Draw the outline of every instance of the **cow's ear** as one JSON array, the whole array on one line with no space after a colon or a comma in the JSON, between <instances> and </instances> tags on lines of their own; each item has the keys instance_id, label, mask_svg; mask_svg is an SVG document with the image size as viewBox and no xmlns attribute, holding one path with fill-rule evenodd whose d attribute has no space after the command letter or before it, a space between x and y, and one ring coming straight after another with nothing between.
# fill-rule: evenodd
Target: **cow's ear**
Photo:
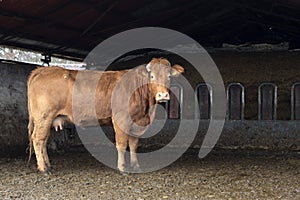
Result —
<instances>
[{"instance_id":1,"label":"cow's ear","mask_svg":"<svg viewBox=\"0 0 300 200\"><path fill-rule=\"evenodd\" d=\"M137 68L138 74L144 77L148 77L148 72L145 65L141 65L143 66L140 66Z\"/></svg>"},{"instance_id":2,"label":"cow's ear","mask_svg":"<svg viewBox=\"0 0 300 200\"><path fill-rule=\"evenodd\" d=\"M182 73L184 72L184 68L181 66L177 64L176 64L172 66L171 75L172 76L177 77Z\"/></svg>"}]
</instances>

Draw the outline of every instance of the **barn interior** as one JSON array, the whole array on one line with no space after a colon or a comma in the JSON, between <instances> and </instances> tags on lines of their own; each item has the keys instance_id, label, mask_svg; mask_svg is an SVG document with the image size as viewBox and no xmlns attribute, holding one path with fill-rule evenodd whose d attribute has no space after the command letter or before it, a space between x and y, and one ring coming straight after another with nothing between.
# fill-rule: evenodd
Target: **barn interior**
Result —
<instances>
[{"instance_id":1,"label":"barn interior","mask_svg":"<svg viewBox=\"0 0 300 200\"><path fill-rule=\"evenodd\" d=\"M0 5L0 45L31 50L44 55L46 63L49 56L81 61L100 43L121 32L132 29L144 27L161 27L171 29L182 33L192 38L204 47L217 65L226 86L232 83L241 83L245 89L245 100L246 104L242 119L258 121L259 117L258 89L261 83L272 83L278 87L278 101L276 101L276 115L271 115L270 120L280 120L290 123L294 116L295 112L291 110L291 91L292 85L300 80L299 62L300 54L300 2L296 0L231 0L227 1L217 0L193 0L189 1L179 0L134 0L130 1L126 0L109 1L91 0L86 1L80 0L51 0L46 2L37 0L1 0ZM1 58L1 91L0 118L2 122L0 129L0 146L7 147L8 145L21 147L22 152L27 143L27 109L26 82L28 75L35 65L15 62ZM126 56L133 59L125 59L121 62L116 62L115 67L123 68L132 67L144 62L154 56L158 56L162 53L153 49L130 52ZM192 67L178 56L166 53L162 55L174 62L181 62L188 66L185 74L191 81L194 88L202 81L201 76L193 74ZM250 136L240 145L249 146L261 146L256 144L260 140L260 136ZM300 148L300 144L293 144L297 141L282 143L283 150L293 146L294 150ZM224 146L240 146L239 142L229 142L224 139ZM254 145L247 145L248 138L256 137ZM276 149L277 143L273 141L271 146ZM291 132L296 132L294 125ZM282 128L291 126L284 124ZM6 148L0 148L3 153ZM272 110L275 105L270 105ZM257 125L253 132L257 130Z\"/></svg>"},{"instance_id":2,"label":"barn interior","mask_svg":"<svg viewBox=\"0 0 300 200\"><path fill-rule=\"evenodd\" d=\"M190 148L186 154L169 166L154 172L124 176L95 159L94 155L82 148L81 141L72 125L65 127L64 131L52 131L48 149L53 170L49 177L36 173L36 162L33 158L27 167L28 143L27 79L32 70L36 68L36 64L22 62L0 57L0 199L190 199L297 199L300 195L299 181L300 123L300 0L294 0L114 0L0 0L0 47L5 46L33 51L43 55L43 62L52 66L54 57L83 62L86 57L98 44L123 31L146 27L161 27L180 32L190 37L203 46L217 66L223 79L227 95L228 112L222 133L212 152L204 158L199 158L198 153L208 128L211 112L210 90L203 83L202 76L192 71L195 67L178 55L156 49L139 49L129 52L113 62L111 69L130 68L149 61L152 57L161 56L168 58L171 62L183 65L186 70L184 75L190 82L201 102L197 118L200 118L199 129L192 144L187 144ZM178 105L187 104L183 97L183 101L173 100L166 106L168 117L165 126L156 136L142 139L139 151L143 153L161 148L173 139L184 111ZM186 91L176 86L174 91L184 96ZM108 137L113 135L110 127L103 127ZM108 150L117 153L113 144ZM187 138L180 138L181 145ZM148 166L141 162L141 167Z\"/></svg>"}]
</instances>

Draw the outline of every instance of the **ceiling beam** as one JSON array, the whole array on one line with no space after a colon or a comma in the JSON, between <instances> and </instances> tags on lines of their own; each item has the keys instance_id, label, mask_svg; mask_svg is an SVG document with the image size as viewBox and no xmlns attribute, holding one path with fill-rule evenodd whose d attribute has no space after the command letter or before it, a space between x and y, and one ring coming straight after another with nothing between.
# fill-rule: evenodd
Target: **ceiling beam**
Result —
<instances>
[{"instance_id":1,"label":"ceiling beam","mask_svg":"<svg viewBox=\"0 0 300 200\"><path fill-rule=\"evenodd\" d=\"M114 8L119 2L120 1L116 1L110 5L100 16L85 29L80 35L80 37L81 37L85 35L94 27L102 20L104 16Z\"/></svg>"},{"instance_id":2,"label":"ceiling beam","mask_svg":"<svg viewBox=\"0 0 300 200\"><path fill-rule=\"evenodd\" d=\"M47 18L47 16L48 16L55 13L56 12L63 9L64 8L71 3L75 1L73 0L61 0L57 5L52 7L48 9L46 13L42 13L42 14L38 16L41 18Z\"/></svg>"},{"instance_id":3,"label":"ceiling beam","mask_svg":"<svg viewBox=\"0 0 300 200\"><path fill-rule=\"evenodd\" d=\"M247 0L247 3L241 3L237 1L234 2L234 3L238 8L246 10L247 13L247 10L252 12L254 13L258 13L266 15L282 20L282 19L299 24L300 26L300 19L280 14L274 12L272 8L268 10L264 9L259 9L255 7L250 3L249 4Z\"/></svg>"},{"instance_id":4,"label":"ceiling beam","mask_svg":"<svg viewBox=\"0 0 300 200\"><path fill-rule=\"evenodd\" d=\"M188 4L178 7L173 7L165 11L158 14L152 15L148 15L145 17L132 20L128 21L124 23L112 26L106 28L102 28L101 30L91 32L90 34L96 35L101 35L107 33L116 33L115 30L123 31L128 29L130 28L134 28L147 25L152 22L152 26L155 22L160 21L160 22L164 19L169 19L174 20L174 15L178 14L179 13L185 12L199 4L199 2L195 1L197 2L189 3ZM157 24L161 26L165 24Z\"/></svg>"},{"instance_id":5,"label":"ceiling beam","mask_svg":"<svg viewBox=\"0 0 300 200\"><path fill-rule=\"evenodd\" d=\"M70 27L68 27L64 25L57 24L53 22L50 22L46 20L44 19L46 18L32 17L22 14L13 12L5 11L1 11L0 14L0 18L1 16L8 17L14 19L16 19L24 22L23 25L22 25L18 27L19 29L29 24L34 25L34 24L41 25L47 27L52 27L65 31L69 31L74 32L78 34L81 32L79 31L81 30ZM1 33L1 29L0 31Z\"/></svg>"},{"instance_id":6,"label":"ceiling beam","mask_svg":"<svg viewBox=\"0 0 300 200\"><path fill-rule=\"evenodd\" d=\"M183 27L180 31L188 33L190 32L194 32L194 29L198 29L202 27L207 25L211 25L211 23L213 23L217 21L220 21L220 19L236 10L236 8L234 7L225 7L225 8L218 12L209 14L195 22L190 25Z\"/></svg>"}]
</instances>

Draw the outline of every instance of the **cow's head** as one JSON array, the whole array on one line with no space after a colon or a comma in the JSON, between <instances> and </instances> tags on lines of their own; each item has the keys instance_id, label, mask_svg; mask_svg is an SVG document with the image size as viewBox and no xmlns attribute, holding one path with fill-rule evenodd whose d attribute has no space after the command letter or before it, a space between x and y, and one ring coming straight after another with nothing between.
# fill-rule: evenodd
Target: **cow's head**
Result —
<instances>
[{"instance_id":1,"label":"cow's head","mask_svg":"<svg viewBox=\"0 0 300 200\"><path fill-rule=\"evenodd\" d=\"M145 66L146 70L146 75L149 77L150 81L150 86L152 91L155 96L155 100L158 102L164 102L170 100L170 96L169 92L170 82L171 77L177 77L182 73L184 72L184 68L181 66L176 64L176 65L171 66L170 62L167 59L163 58L154 58Z\"/></svg>"}]
</instances>

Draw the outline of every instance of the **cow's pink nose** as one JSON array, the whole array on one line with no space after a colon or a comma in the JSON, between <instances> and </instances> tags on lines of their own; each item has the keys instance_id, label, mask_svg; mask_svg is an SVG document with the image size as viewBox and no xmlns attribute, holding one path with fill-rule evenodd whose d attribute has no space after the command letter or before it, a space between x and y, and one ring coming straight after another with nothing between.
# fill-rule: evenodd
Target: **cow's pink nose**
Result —
<instances>
[{"instance_id":1,"label":"cow's pink nose","mask_svg":"<svg viewBox=\"0 0 300 200\"><path fill-rule=\"evenodd\" d=\"M159 92L157 93L155 99L156 97L156 101L166 101L170 100L170 96L168 92Z\"/></svg>"}]
</instances>

